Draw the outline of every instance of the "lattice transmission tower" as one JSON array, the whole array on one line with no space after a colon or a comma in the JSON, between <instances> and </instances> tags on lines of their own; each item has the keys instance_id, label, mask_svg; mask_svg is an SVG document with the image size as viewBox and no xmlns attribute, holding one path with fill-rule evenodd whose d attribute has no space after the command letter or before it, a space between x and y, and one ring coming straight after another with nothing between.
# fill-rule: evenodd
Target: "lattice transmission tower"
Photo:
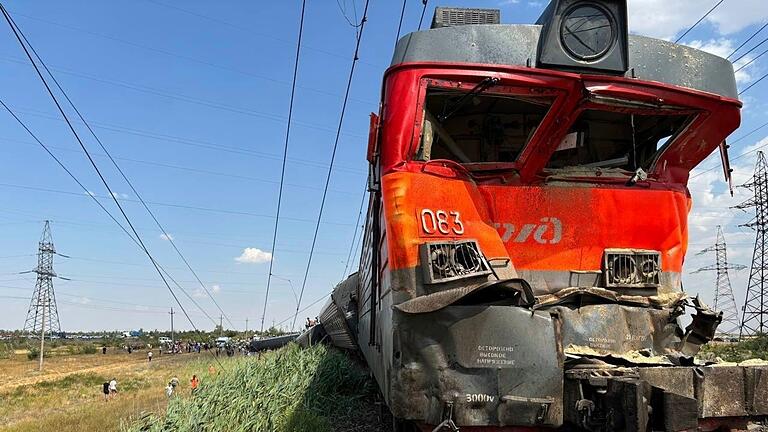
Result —
<instances>
[{"instance_id":1,"label":"lattice transmission tower","mask_svg":"<svg viewBox=\"0 0 768 432\"><path fill-rule=\"evenodd\" d=\"M29 337L34 336L44 338L46 333L51 334L60 333L61 331L53 284L53 278L58 277L53 268L54 256L57 254L53 243L50 228L50 221L46 220L40 241L37 256L37 268L21 273L36 273L37 277L34 291L28 311L24 327L25 334Z\"/></svg>"},{"instance_id":2,"label":"lattice transmission tower","mask_svg":"<svg viewBox=\"0 0 768 432\"><path fill-rule=\"evenodd\" d=\"M702 255L709 252L715 252L716 262L714 265L709 265L701 268L691 273L697 273L711 271L715 271L717 275L713 307L715 311L722 312L723 316L721 323L718 329L718 334L728 336L738 334L740 330L740 323L739 314L729 277L728 270L744 270L746 266L739 264L729 264L727 258L727 249L721 226L718 225L716 243L700 251L697 255Z\"/></svg>"},{"instance_id":3,"label":"lattice transmission tower","mask_svg":"<svg viewBox=\"0 0 768 432\"><path fill-rule=\"evenodd\" d=\"M755 208L755 216L750 222L742 225L756 230L756 237L750 274L743 311L739 337L751 336L768 333L768 265L766 261L768 249L766 234L768 227L768 167L763 151L758 151L757 156L757 161L753 177L746 183L739 187L750 188L754 193L753 197L735 207L740 209Z\"/></svg>"}]
</instances>

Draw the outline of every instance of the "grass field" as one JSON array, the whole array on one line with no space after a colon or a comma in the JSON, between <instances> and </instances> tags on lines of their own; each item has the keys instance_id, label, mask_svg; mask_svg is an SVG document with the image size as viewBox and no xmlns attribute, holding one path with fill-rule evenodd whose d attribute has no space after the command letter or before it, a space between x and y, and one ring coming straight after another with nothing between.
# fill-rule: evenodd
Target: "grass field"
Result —
<instances>
[{"instance_id":1,"label":"grass field","mask_svg":"<svg viewBox=\"0 0 768 432\"><path fill-rule=\"evenodd\" d=\"M54 431L59 432L101 430L119 430L120 426L130 424L148 413L160 413L165 411L168 402L163 389L172 376L177 376L181 382L180 395L189 394L189 379L193 373L199 376L208 375L208 365L215 362L209 354L184 354L172 356L155 357L151 363L147 362L145 351L137 351L130 355L123 352L113 352L106 355L99 354L54 355L46 359L44 372L37 372L37 360L29 361L25 352L19 351L10 358L0 360L0 431ZM102 383L117 378L119 394L112 400L105 403L102 391Z\"/></svg>"}]
</instances>

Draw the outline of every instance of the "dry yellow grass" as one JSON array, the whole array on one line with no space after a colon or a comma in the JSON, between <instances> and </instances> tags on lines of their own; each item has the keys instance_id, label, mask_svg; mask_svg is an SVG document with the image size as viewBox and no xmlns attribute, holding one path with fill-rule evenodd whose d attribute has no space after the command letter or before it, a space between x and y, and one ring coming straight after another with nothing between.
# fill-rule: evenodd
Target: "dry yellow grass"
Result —
<instances>
[{"instance_id":1,"label":"dry yellow grass","mask_svg":"<svg viewBox=\"0 0 768 432\"><path fill-rule=\"evenodd\" d=\"M48 360L43 374L36 371L37 362L27 360L25 356L18 355L11 359L0 361L0 431L54 431L59 432L101 430L117 430L119 426L148 412L162 413L167 403L163 389L172 376L177 376L181 382L181 395L189 394L188 383L192 373L202 374L211 360L206 354L186 354L156 358L149 364L143 351L129 355L125 353L79 355L52 357ZM102 382L117 377L119 394L112 400L105 403L101 389Z\"/></svg>"}]
</instances>

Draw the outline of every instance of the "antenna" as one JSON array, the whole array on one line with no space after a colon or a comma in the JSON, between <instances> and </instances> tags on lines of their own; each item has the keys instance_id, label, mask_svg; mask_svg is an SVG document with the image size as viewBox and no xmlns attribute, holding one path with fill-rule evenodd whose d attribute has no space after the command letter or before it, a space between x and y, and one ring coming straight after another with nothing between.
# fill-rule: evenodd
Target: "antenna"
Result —
<instances>
[{"instance_id":1,"label":"antenna","mask_svg":"<svg viewBox=\"0 0 768 432\"><path fill-rule=\"evenodd\" d=\"M752 263L743 311L740 333L740 338L768 333L768 293L766 281L768 277L768 269L766 261L766 254L768 247L766 236L766 230L768 226L768 168L763 151L758 151L756 167L752 178L740 187L751 189L755 196L734 207L740 209L755 207L755 217L748 223L742 225L756 230L756 236Z\"/></svg>"},{"instance_id":2,"label":"antenna","mask_svg":"<svg viewBox=\"0 0 768 432\"><path fill-rule=\"evenodd\" d=\"M740 322L738 314L738 310L728 274L728 270L741 270L746 269L746 266L739 264L729 264L727 258L727 250L725 241L721 226L718 225L716 243L700 251L697 255L702 255L709 252L715 252L716 262L714 265L709 265L701 268L691 273L698 273L708 271L717 271L716 287L713 308L715 311L722 312L723 317L719 328L725 328L726 331L718 331L718 334L725 336L736 335L740 329Z\"/></svg>"},{"instance_id":3,"label":"antenna","mask_svg":"<svg viewBox=\"0 0 768 432\"><path fill-rule=\"evenodd\" d=\"M39 244L38 251L38 263L36 268L22 273L36 273L37 277L34 291L28 311L24 327L24 332L28 338L40 336L39 370L42 370L43 364L44 343L46 330L51 334L61 333L59 317L57 310L53 284L53 278L58 277L53 268L53 257L57 254L52 239L50 228L50 221L46 220Z\"/></svg>"}]
</instances>

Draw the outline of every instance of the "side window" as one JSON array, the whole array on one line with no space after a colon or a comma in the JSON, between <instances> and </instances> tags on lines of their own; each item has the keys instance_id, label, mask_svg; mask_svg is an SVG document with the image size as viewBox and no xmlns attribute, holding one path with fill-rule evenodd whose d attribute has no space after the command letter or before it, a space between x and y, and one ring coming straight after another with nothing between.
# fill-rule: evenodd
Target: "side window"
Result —
<instances>
[{"instance_id":1,"label":"side window","mask_svg":"<svg viewBox=\"0 0 768 432\"><path fill-rule=\"evenodd\" d=\"M416 158L425 161L433 159L448 159L463 163L514 162L534 133L553 102L551 97L529 97L484 93L466 97L466 93L454 90L428 89L426 97L421 139Z\"/></svg>"},{"instance_id":2,"label":"side window","mask_svg":"<svg viewBox=\"0 0 768 432\"><path fill-rule=\"evenodd\" d=\"M649 169L658 152L683 129L692 119L692 115L646 115L594 110L587 110L582 113L561 142L548 163L547 168L554 169L572 167L616 168L633 171L638 168Z\"/></svg>"}]
</instances>

